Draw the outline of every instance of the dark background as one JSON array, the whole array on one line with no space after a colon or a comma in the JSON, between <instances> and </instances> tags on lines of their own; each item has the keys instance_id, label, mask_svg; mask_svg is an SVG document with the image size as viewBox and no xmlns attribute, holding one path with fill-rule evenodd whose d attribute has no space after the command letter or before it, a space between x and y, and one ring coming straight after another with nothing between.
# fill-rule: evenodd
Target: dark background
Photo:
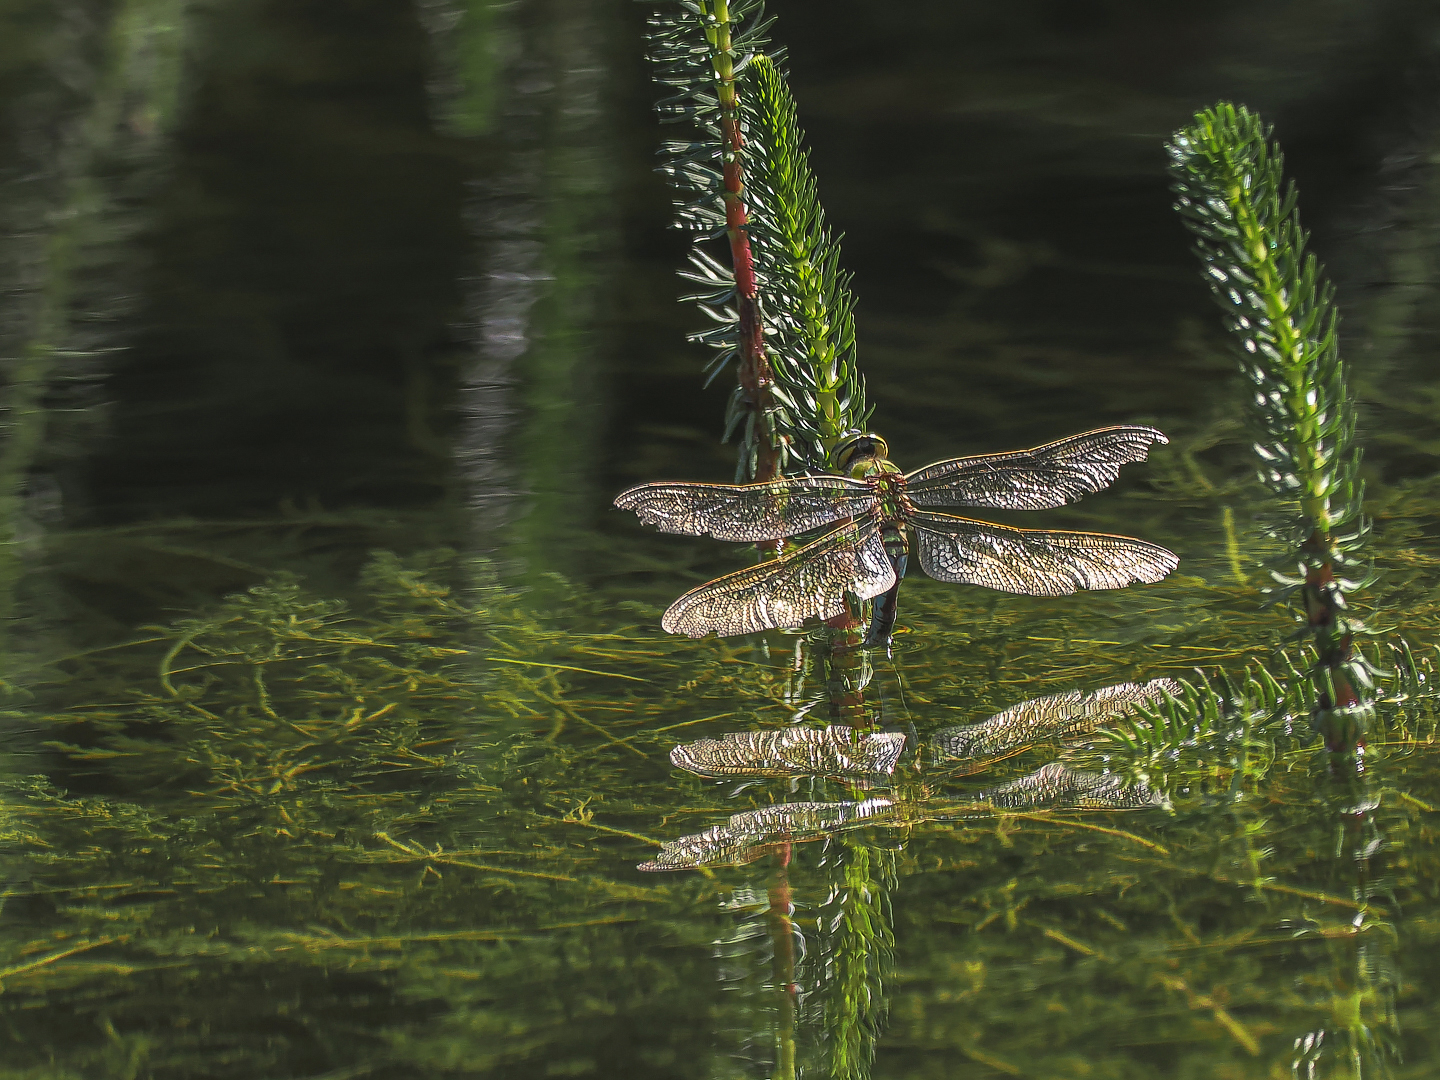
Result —
<instances>
[{"instance_id":1,"label":"dark background","mask_svg":"<svg viewBox=\"0 0 1440 1080\"><path fill-rule=\"evenodd\" d=\"M326 551L453 542L496 548L499 524L515 525L532 558L619 523L606 506L619 486L665 476L726 479L734 453L717 442L729 376L701 388L702 349L683 340L702 318L676 298L687 239L669 228L669 194L653 168L660 138L642 44L647 7L615 0L531 0L517 5L282 2L186 7L172 121L156 135L139 90L115 90L106 34L129 6L12 4L3 37L5 199L11 238L4 343L12 355L38 334L37 298L60 277L68 293L40 449L27 466L30 516L44 529L95 530L184 521L330 521ZM1163 142L1198 109L1223 98L1247 104L1276 125L1317 251L1336 278L1374 478L1432 475L1440 414L1421 393L1396 402L1384 386L1424 376L1434 328L1435 148L1440 15L1421 2L1229 3L1200 8L1144 3L792 3L772 4L824 201L855 280L861 357L881 430L901 463L1021 445L1116 421L1152 422L1217 461L1243 441L1232 421L1235 379L1217 319L1168 195ZM79 182L98 192L73 259L59 268L43 246L76 207ZM496 351L497 310L522 344ZM99 138L94 117L107 94L119 103ZM557 553L552 562L575 572L598 558ZM69 566L98 562L93 547Z\"/></svg>"}]
</instances>

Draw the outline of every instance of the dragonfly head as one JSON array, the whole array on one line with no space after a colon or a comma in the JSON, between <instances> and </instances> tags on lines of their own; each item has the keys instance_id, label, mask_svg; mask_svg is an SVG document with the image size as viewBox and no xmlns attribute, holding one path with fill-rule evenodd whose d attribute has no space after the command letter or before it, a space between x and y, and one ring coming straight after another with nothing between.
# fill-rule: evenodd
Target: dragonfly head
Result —
<instances>
[{"instance_id":1,"label":"dragonfly head","mask_svg":"<svg viewBox=\"0 0 1440 1080\"><path fill-rule=\"evenodd\" d=\"M881 436L871 433L857 433L845 437L831 450L830 459L832 467L839 474L848 474L854 465L866 459L888 459L888 444Z\"/></svg>"}]
</instances>

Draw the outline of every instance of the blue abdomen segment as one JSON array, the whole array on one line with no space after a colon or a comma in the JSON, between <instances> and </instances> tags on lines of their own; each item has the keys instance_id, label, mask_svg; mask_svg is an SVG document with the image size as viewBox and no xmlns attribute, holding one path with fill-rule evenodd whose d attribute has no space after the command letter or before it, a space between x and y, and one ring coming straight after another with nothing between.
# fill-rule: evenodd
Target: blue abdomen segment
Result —
<instances>
[{"instance_id":1,"label":"blue abdomen segment","mask_svg":"<svg viewBox=\"0 0 1440 1080\"><path fill-rule=\"evenodd\" d=\"M872 621L863 644L867 647L888 646L895 626L898 607L898 592L907 566L909 545L905 530L886 527L883 537L887 556L895 571L895 583L888 591L874 599Z\"/></svg>"}]
</instances>

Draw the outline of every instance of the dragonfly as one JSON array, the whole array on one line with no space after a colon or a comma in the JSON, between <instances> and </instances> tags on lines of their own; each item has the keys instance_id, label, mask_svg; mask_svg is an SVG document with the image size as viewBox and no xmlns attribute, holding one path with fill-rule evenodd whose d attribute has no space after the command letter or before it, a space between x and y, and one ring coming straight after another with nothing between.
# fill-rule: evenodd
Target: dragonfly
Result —
<instances>
[{"instance_id":1,"label":"dragonfly","mask_svg":"<svg viewBox=\"0 0 1440 1080\"><path fill-rule=\"evenodd\" d=\"M739 542L772 542L834 525L830 531L790 553L705 583L679 597L661 618L664 630L699 638L711 633L725 637L837 619L878 597L864 645L888 646L894 628L899 585L912 550L911 529L922 569L932 578L1013 593L1049 597L1160 581L1178 565L1177 555L1147 540L1101 533L1017 528L934 511L931 507L971 507L1011 510L1042 510L1064 506L1114 483L1123 464L1145 460L1151 445L1169 441L1154 427L1120 425L1085 432L1027 450L946 459L905 474L890 460L887 442L875 433L854 434L838 443L830 455L831 473L797 476L743 485L656 481L622 491L614 503L662 531Z\"/></svg>"}]
</instances>

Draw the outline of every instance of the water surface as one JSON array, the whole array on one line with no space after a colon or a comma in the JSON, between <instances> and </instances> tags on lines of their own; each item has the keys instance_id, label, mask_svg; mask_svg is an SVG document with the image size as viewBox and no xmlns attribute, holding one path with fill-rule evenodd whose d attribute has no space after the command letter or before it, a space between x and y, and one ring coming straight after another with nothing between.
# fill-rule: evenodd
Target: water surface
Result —
<instances>
[{"instance_id":1,"label":"water surface","mask_svg":"<svg viewBox=\"0 0 1440 1080\"><path fill-rule=\"evenodd\" d=\"M1423 1077L1433 1073L1437 950L1434 718L1428 702L1387 686L1361 766L1331 761L1305 724L1196 746L1122 776L1115 745L1076 729L1054 696L1277 663L1290 623L1264 604L1263 496L1250 482L1238 380L1166 194L1161 141L1196 108L1231 95L1274 118L1341 296L1362 412L1379 582L1361 597L1374 625L1428 657L1434 642L1436 387L1424 359L1436 325L1434 125L1425 119L1435 19L1406 5L1321 4L1298 33L1288 4L1235 5L1190 16L1116 2L1065 14L1047 5L782 5L778 11L829 214L845 233L875 420L901 464L1028 445L1111 422L1156 423L1173 439L1109 491L1043 520L1146 537L1181 553L1181 569L1158 586L1043 601L907 579L894 651L827 671L821 645L797 633L693 642L663 635L658 614L678 593L748 557L727 544L647 533L608 507L621 486L658 478L727 479L733 464L717 437L727 388L701 389L692 311L674 303L683 240L667 232L636 10L617 2L438 3L241 4L133 0L7 11L3 79L4 348L8 361L5 730L0 986L5 1074L20 1077L834 1076L839 1077ZM677 745L862 718L899 754L891 774L704 779L671 766ZM833 717L826 680L863 684L864 706ZM972 726L1021 706L1022 728Z\"/></svg>"}]
</instances>

